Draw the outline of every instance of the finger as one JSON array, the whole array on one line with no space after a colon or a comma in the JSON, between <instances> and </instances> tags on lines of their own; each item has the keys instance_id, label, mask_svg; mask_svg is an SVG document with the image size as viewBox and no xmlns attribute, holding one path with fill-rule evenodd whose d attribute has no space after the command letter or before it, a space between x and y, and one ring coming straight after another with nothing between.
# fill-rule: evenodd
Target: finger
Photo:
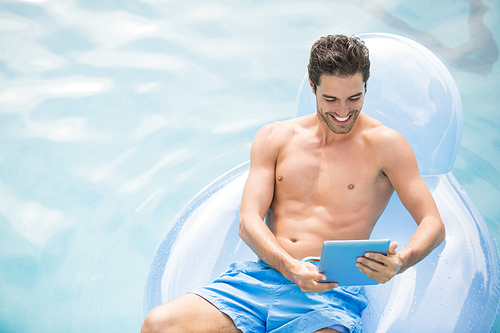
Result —
<instances>
[{"instance_id":1,"label":"finger","mask_svg":"<svg viewBox=\"0 0 500 333\"><path fill-rule=\"evenodd\" d=\"M359 270L372 279L380 283L386 283L389 279L385 275L378 271L371 269L371 268L359 263L356 263L356 267L357 266Z\"/></svg>"},{"instance_id":2,"label":"finger","mask_svg":"<svg viewBox=\"0 0 500 333\"><path fill-rule=\"evenodd\" d=\"M317 267L314 265L310 263L304 263L305 266L307 270L302 271L301 276L302 274L305 278L317 280L317 279L321 279L324 275L319 272Z\"/></svg>"},{"instance_id":3,"label":"finger","mask_svg":"<svg viewBox=\"0 0 500 333\"><path fill-rule=\"evenodd\" d=\"M359 268L364 268L362 266L370 270L368 271L366 270L362 272L369 272L373 275L378 273L384 276L391 276L395 275L394 270L395 272L395 265L388 257L381 255L380 257L376 256L376 259L370 259L363 257L358 258L358 264L362 265L358 267Z\"/></svg>"},{"instance_id":4,"label":"finger","mask_svg":"<svg viewBox=\"0 0 500 333\"><path fill-rule=\"evenodd\" d=\"M369 277L379 282L376 278L375 275L376 271L365 265L358 262L357 264L356 262L356 267L362 272Z\"/></svg>"},{"instance_id":5,"label":"finger","mask_svg":"<svg viewBox=\"0 0 500 333\"><path fill-rule=\"evenodd\" d=\"M338 284L336 283L316 283L322 288L319 288L317 292L320 293L326 292L338 287Z\"/></svg>"},{"instance_id":6,"label":"finger","mask_svg":"<svg viewBox=\"0 0 500 333\"><path fill-rule=\"evenodd\" d=\"M395 254L397 253L396 250L397 246L398 248L398 243L396 242L391 242L391 245L390 243L388 254Z\"/></svg>"},{"instance_id":7,"label":"finger","mask_svg":"<svg viewBox=\"0 0 500 333\"><path fill-rule=\"evenodd\" d=\"M338 283L332 283L322 282L315 280L309 280L305 281L300 282L302 283L297 284L302 291L306 292L310 292L321 293L332 289L338 287Z\"/></svg>"},{"instance_id":8,"label":"finger","mask_svg":"<svg viewBox=\"0 0 500 333\"><path fill-rule=\"evenodd\" d=\"M383 266L390 264L390 258L382 254L376 253L367 253L366 252L365 257L358 257L358 262L363 264L375 270L381 270Z\"/></svg>"},{"instance_id":9,"label":"finger","mask_svg":"<svg viewBox=\"0 0 500 333\"><path fill-rule=\"evenodd\" d=\"M336 283L317 282L316 283L315 281L315 285L310 289L310 292L321 293L326 292L338 287L338 284Z\"/></svg>"},{"instance_id":10,"label":"finger","mask_svg":"<svg viewBox=\"0 0 500 333\"><path fill-rule=\"evenodd\" d=\"M306 264L306 269L302 271L299 275L297 275L295 279L294 279L297 285L303 290L307 290L310 286L314 286L317 280L319 282L326 280L326 276L322 273L318 272L316 266L312 265L312 267L307 266Z\"/></svg>"},{"instance_id":11,"label":"finger","mask_svg":"<svg viewBox=\"0 0 500 333\"><path fill-rule=\"evenodd\" d=\"M311 271L316 271L317 273L318 269L317 266L309 262L307 262L305 263L307 268Z\"/></svg>"},{"instance_id":12,"label":"finger","mask_svg":"<svg viewBox=\"0 0 500 333\"><path fill-rule=\"evenodd\" d=\"M325 275L319 272L317 266L311 263L306 263L308 270L309 268L309 274L306 276L312 280L319 281L324 281L328 278Z\"/></svg>"},{"instance_id":13,"label":"finger","mask_svg":"<svg viewBox=\"0 0 500 333\"><path fill-rule=\"evenodd\" d=\"M398 247L398 243L396 242L392 242L389 247L388 252L386 257L386 255L374 252L367 252L365 253L365 257L382 263L386 263L388 261L386 260L387 256L396 255L397 253L396 248Z\"/></svg>"},{"instance_id":14,"label":"finger","mask_svg":"<svg viewBox=\"0 0 500 333\"><path fill-rule=\"evenodd\" d=\"M315 279L317 281L326 281L327 279L326 275L319 273L319 278Z\"/></svg>"},{"instance_id":15,"label":"finger","mask_svg":"<svg viewBox=\"0 0 500 333\"><path fill-rule=\"evenodd\" d=\"M394 260L394 256L392 260L388 257L383 256L380 260L380 262L365 258L366 257L359 257L356 266L364 273L371 278L381 283L384 283L388 281L398 273L400 267Z\"/></svg>"},{"instance_id":16,"label":"finger","mask_svg":"<svg viewBox=\"0 0 500 333\"><path fill-rule=\"evenodd\" d=\"M373 253L368 253L367 256L369 257L359 257L357 261L364 266L365 266L375 271L379 271L383 270L386 265L387 264L383 261L387 259L385 256L379 254Z\"/></svg>"}]
</instances>

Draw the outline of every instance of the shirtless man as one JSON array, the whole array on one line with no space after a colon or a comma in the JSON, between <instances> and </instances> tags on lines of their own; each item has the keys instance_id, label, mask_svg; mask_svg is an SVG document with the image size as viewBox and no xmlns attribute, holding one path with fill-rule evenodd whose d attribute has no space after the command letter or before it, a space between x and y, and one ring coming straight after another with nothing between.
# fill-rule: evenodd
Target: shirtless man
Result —
<instances>
[{"instance_id":1,"label":"shirtless man","mask_svg":"<svg viewBox=\"0 0 500 333\"><path fill-rule=\"evenodd\" d=\"M250 171L243 193L240 211L240 236L259 257L260 261L233 264L227 273L209 287L198 290L156 308L148 314L143 325L143 332L325 332L361 332L361 311L367 306L363 287L339 287L334 283L319 282L325 278L313 263L299 261L306 256L320 256L323 240L368 239L377 221L395 190L418 226L409 244L397 253L397 243L391 243L388 256L372 253L358 259L357 267L372 279L384 283L421 260L444 240L445 228L430 192L420 176L412 149L402 135L361 112L369 73L368 49L356 38L337 35L323 37L312 46L309 67L310 85L316 96L317 113L264 126L257 134L252 145Z\"/></svg>"}]
</instances>

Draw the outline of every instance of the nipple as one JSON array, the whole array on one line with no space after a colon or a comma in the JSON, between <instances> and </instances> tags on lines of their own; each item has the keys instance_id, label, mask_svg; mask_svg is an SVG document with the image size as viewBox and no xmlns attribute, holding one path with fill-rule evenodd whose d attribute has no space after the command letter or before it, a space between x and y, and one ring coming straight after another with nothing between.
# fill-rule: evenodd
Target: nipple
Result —
<instances>
[{"instance_id":1,"label":"nipple","mask_svg":"<svg viewBox=\"0 0 500 333\"><path fill-rule=\"evenodd\" d=\"M282 181L283 179L283 178L280 174L278 177L278 181Z\"/></svg>"},{"instance_id":2,"label":"nipple","mask_svg":"<svg viewBox=\"0 0 500 333\"><path fill-rule=\"evenodd\" d=\"M348 187L348 189L353 190L351 189L355 189L353 188L355 187L354 184L349 184Z\"/></svg>"}]
</instances>

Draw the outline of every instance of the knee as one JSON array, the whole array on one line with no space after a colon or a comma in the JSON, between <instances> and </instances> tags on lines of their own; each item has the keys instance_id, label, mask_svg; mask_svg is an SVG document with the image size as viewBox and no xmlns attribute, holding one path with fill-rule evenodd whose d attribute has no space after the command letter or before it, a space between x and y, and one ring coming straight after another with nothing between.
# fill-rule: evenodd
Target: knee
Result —
<instances>
[{"instance_id":1,"label":"knee","mask_svg":"<svg viewBox=\"0 0 500 333\"><path fill-rule=\"evenodd\" d=\"M164 311L161 307L157 307L150 311L146 317L144 321L141 329L141 333L150 333L173 332L172 329L175 325L172 325L172 319L167 311Z\"/></svg>"}]
</instances>

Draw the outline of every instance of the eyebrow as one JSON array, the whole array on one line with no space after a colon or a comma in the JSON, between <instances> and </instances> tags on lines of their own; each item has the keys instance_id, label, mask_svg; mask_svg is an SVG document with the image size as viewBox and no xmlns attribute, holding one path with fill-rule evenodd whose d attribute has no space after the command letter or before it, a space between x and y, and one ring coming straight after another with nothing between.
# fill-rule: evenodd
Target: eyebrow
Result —
<instances>
[{"instance_id":1,"label":"eyebrow","mask_svg":"<svg viewBox=\"0 0 500 333\"><path fill-rule=\"evenodd\" d=\"M321 96L327 99L339 99L336 97L324 94ZM347 98L349 99L358 97L362 95L364 93L360 92L358 93L353 95Z\"/></svg>"}]
</instances>

